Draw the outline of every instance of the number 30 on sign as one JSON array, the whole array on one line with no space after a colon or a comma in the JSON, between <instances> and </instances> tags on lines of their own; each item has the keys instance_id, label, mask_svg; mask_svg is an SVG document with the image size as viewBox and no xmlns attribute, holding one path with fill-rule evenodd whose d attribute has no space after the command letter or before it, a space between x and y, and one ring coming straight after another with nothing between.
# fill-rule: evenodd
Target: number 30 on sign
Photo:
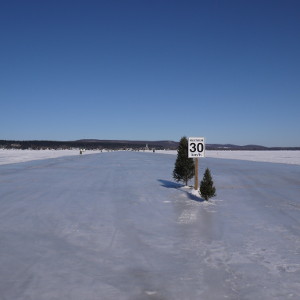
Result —
<instances>
[{"instance_id":1,"label":"number 30 on sign","mask_svg":"<svg viewBox=\"0 0 300 300\"><path fill-rule=\"evenodd\" d=\"M188 158L194 158L201 157L205 157L205 146L204 137L189 137L188 142Z\"/></svg>"}]
</instances>

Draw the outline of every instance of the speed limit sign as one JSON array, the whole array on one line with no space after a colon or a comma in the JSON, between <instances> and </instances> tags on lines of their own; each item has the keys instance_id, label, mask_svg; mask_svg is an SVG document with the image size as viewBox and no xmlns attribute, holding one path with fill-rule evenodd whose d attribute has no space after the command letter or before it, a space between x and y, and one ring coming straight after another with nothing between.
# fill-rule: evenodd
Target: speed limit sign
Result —
<instances>
[{"instance_id":1,"label":"speed limit sign","mask_svg":"<svg viewBox=\"0 0 300 300\"><path fill-rule=\"evenodd\" d=\"M188 140L188 158L194 158L201 157L205 157L205 146L204 137L190 137Z\"/></svg>"}]
</instances>

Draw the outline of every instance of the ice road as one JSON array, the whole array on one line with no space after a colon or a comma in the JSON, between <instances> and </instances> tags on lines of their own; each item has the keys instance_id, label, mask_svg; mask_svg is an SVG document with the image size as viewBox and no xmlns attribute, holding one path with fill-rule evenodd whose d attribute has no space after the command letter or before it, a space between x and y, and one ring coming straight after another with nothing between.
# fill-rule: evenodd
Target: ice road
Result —
<instances>
[{"instance_id":1,"label":"ice road","mask_svg":"<svg viewBox=\"0 0 300 300\"><path fill-rule=\"evenodd\" d=\"M217 190L217 196L210 204L202 202L187 192L172 180L172 173L176 157L172 155L130 152L115 152L90 155L65 157L0 166L0 300L7 300L100 300L132 300L155 299L168 300L271 299L300 299L300 166L246 161L208 158L200 160L200 179L206 166L210 168Z\"/></svg>"}]
</instances>

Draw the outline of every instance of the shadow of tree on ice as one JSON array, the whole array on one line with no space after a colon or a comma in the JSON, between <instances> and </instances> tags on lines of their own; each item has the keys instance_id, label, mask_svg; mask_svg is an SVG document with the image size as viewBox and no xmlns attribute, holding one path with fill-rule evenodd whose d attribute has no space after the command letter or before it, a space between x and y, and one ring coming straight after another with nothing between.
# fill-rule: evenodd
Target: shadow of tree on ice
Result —
<instances>
[{"instance_id":1,"label":"shadow of tree on ice","mask_svg":"<svg viewBox=\"0 0 300 300\"><path fill-rule=\"evenodd\" d=\"M171 188L179 190L182 192L184 192L189 199L198 202L204 202L205 200L199 196L193 194L188 190L186 190L186 186L185 186L182 184L181 184L174 182L162 179L158 179L158 181L162 184L160 185L166 188Z\"/></svg>"}]
</instances>

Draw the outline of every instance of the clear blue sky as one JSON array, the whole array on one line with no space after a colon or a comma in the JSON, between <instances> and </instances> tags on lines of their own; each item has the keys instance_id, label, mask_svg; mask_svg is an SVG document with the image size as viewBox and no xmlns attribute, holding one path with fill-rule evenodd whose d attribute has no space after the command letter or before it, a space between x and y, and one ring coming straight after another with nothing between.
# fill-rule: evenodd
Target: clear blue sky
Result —
<instances>
[{"instance_id":1,"label":"clear blue sky","mask_svg":"<svg viewBox=\"0 0 300 300\"><path fill-rule=\"evenodd\" d=\"M30 139L71 140L85 138L108 139L178 140L183 136L205 136L208 143L260 144L267 146L300 146L300 1L287 1L243 0L234 1L118 0L95 1L57 0L30 1L0 0L0 139Z\"/></svg>"}]
</instances>

